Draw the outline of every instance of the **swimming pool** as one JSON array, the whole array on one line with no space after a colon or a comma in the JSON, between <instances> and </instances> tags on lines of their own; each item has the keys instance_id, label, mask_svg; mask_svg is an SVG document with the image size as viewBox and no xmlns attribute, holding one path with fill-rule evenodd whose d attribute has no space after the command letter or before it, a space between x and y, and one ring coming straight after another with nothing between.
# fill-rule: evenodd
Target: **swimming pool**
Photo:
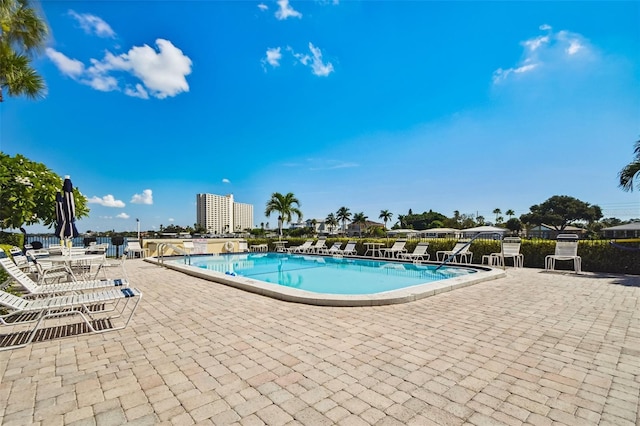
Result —
<instances>
[{"instance_id":1,"label":"swimming pool","mask_svg":"<svg viewBox=\"0 0 640 426\"><path fill-rule=\"evenodd\" d=\"M344 306L357 306L402 303L505 275L503 271L484 267L472 267L446 266L436 271L436 264L415 264L376 259L348 258L310 255L296 255L281 253L247 253L206 256L192 256L189 260L182 258L165 262L165 266L196 276L257 293L284 300L321 305Z\"/></svg>"}]
</instances>

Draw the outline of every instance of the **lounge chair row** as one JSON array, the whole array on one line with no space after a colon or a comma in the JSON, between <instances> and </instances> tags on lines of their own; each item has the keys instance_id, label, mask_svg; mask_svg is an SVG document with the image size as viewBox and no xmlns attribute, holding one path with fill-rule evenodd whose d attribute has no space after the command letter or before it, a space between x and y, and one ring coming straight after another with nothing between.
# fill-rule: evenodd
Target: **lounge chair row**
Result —
<instances>
[{"instance_id":1,"label":"lounge chair row","mask_svg":"<svg viewBox=\"0 0 640 426\"><path fill-rule=\"evenodd\" d=\"M142 297L142 293L137 289L129 286L128 280L124 278L82 281L59 282L51 284L38 284L33 279L0 249L0 265L10 277L8 281L2 284L0 292L0 307L4 311L0 316L0 351L22 347L43 336L63 337L81 332L100 333L125 328L129 323ZM9 293L3 289L14 282L18 283L25 293L22 297ZM65 317L79 317L82 322L78 324L61 324L58 320ZM50 332L44 329L46 321L55 319L56 332ZM9 331L5 335L5 325Z\"/></svg>"},{"instance_id":2,"label":"lounge chair row","mask_svg":"<svg viewBox=\"0 0 640 426\"><path fill-rule=\"evenodd\" d=\"M545 257L545 270L554 270L556 261L573 261L575 273L581 272L581 258L577 254L578 236L574 234L560 234L557 239L554 254ZM511 261L514 267L524 267L524 256L521 252L521 239L517 237L505 237L501 242L501 248L499 252L491 253L482 257L482 263L492 266L505 267L507 259ZM416 245L413 252L408 252L405 247L407 240L401 239L395 241L391 247L377 249L371 254L377 254L381 257L411 260L428 261L431 257L427 251L429 242L421 242ZM325 248L325 239L319 239L314 245L313 240L308 240L302 245L285 249L290 253L305 253L353 255L357 254L355 250L356 242L351 240L343 250L340 243L335 243L331 248ZM458 241L451 250L441 250L436 252L436 260L439 262L471 264L473 259L473 253L469 250L470 242Z\"/></svg>"}]
</instances>

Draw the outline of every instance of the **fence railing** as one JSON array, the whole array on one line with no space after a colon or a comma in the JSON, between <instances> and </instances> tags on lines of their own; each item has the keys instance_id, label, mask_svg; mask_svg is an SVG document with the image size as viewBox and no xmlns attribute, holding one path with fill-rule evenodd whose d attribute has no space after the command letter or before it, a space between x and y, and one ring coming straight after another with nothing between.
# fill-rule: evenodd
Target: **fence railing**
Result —
<instances>
[{"instance_id":1,"label":"fence railing","mask_svg":"<svg viewBox=\"0 0 640 426\"><path fill-rule=\"evenodd\" d=\"M122 245L118 246L112 244L111 237L95 237L90 239L95 239L96 244L102 244L106 243L109 244L108 248L106 252L107 257L115 257L118 255L122 255L128 241L127 237L124 237L124 241ZM52 245L57 245L61 243L61 240L57 237L53 236L31 235L27 235L24 243L33 245L34 242L40 242L45 249ZM75 237L77 238L72 238L73 246L78 246L80 247L85 246L85 237Z\"/></svg>"}]
</instances>

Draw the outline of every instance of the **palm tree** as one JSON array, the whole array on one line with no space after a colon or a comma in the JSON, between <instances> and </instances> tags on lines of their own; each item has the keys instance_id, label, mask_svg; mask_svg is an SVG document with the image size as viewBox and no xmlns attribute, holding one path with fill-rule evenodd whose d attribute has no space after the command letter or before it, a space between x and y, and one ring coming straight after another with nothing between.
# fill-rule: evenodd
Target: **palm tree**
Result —
<instances>
[{"instance_id":1,"label":"palm tree","mask_svg":"<svg viewBox=\"0 0 640 426\"><path fill-rule=\"evenodd\" d=\"M505 214L510 218L515 215L515 214L514 210L510 209L506 211Z\"/></svg>"},{"instance_id":2,"label":"palm tree","mask_svg":"<svg viewBox=\"0 0 640 426\"><path fill-rule=\"evenodd\" d=\"M326 224L329 229L329 233L333 231L334 227L338 225L338 221L333 213L331 213L326 217L325 222Z\"/></svg>"},{"instance_id":3,"label":"palm tree","mask_svg":"<svg viewBox=\"0 0 640 426\"><path fill-rule=\"evenodd\" d=\"M405 223L404 223L406 216L407 215L398 215L399 226L401 229L405 227Z\"/></svg>"},{"instance_id":4,"label":"palm tree","mask_svg":"<svg viewBox=\"0 0 640 426\"><path fill-rule=\"evenodd\" d=\"M368 217L362 212L360 212L353 215L353 223L355 223L359 225L359 236L362 237L362 228L365 227L366 229L366 224Z\"/></svg>"},{"instance_id":5,"label":"palm tree","mask_svg":"<svg viewBox=\"0 0 640 426\"><path fill-rule=\"evenodd\" d=\"M282 223L285 222L290 223L292 219L293 214L297 215L299 222L302 218L302 211L299 209L300 205L299 200L290 192L285 195L276 192L271 195L271 199L267 203L265 211L265 216L270 217L271 213L278 212L279 234L282 235Z\"/></svg>"},{"instance_id":6,"label":"palm tree","mask_svg":"<svg viewBox=\"0 0 640 426\"><path fill-rule=\"evenodd\" d=\"M459 225L461 218L461 216L460 211L456 210L453 211L454 215L453 217L456 227Z\"/></svg>"},{"instance_id":7,"label":"palm tree","mask_svg":"<svg viewBox=\"0 0 640 426\"><path fill-rule=\"evenodd\" d=\"M635 156L633 161L623 168L619 173L619 177L620 181L619 186L624 190L629 192L633 192L633 184L634 178L640 178L640 139L635 144L634 152Z\"/></svg>"},{"instance_id":8,"label":"palm tree","mask_svg":"<svg viewBox=\"0 0 640 426\"><path fill-rule=\"evenodd\" d=\"M348 208L346 207L340 207L336 213L336 218L337 220L342 222L342 227L343 233L346 233L346 221L350 220L351 216L351 214Z\"/></svg>"},{"instance_id":9,"label":"palm tree","mask_svg":"<svg viewBox=\"0 0 640 426\"><path fill-rule=\"evenodd\" d=\"M30 98L37 98L43 95L45 88L44 80L32 69L30 56L44 47L48 31L46 24L29 5L29 0L0 0L0 102L4 101L2 92L5 88L10 96L25 95Z\"/></svg>"},{"instance_id":10,"label":"palm tree","mask_svg":"<svg viewBox=\"0 0 640 426\"><path fill-rule=\"evenodd\" d=\"M380 212L379 219L381 219L384 221L385 227L385 231L387 228L387 222L392 219L393 213L392 213L387 210L381 210Z\"/></svg>"},{"instance_id":11,"label":"palm tree","mask_svg":"<svg viewBox=\"0 0 640 426\"><path fill-rule=\"evenodd\" d=\"M501 209L497 208L493 210L493 212L496 216L496 223L498 223L498 218L501 213Z\"/></svg>"}]
</instances>

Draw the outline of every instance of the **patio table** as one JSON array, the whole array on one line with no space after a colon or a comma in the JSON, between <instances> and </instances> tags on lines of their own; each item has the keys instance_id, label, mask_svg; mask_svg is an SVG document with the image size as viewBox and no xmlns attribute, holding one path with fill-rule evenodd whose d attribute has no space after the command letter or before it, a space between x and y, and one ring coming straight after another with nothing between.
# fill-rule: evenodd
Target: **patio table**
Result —
<instances>
[{"instance_id":1,"label":"patio table","mask_svg":"<svg viewBox=\"0 0 640 426\"><path fill-rule=\"evenodd\" d=\"M368 242L363 244L368 248L366 250L364 254L366 256L370 255L373 257L381 257L381 248L384 244L385 243L380 243Z\"/></svg>"}]
</instances>

